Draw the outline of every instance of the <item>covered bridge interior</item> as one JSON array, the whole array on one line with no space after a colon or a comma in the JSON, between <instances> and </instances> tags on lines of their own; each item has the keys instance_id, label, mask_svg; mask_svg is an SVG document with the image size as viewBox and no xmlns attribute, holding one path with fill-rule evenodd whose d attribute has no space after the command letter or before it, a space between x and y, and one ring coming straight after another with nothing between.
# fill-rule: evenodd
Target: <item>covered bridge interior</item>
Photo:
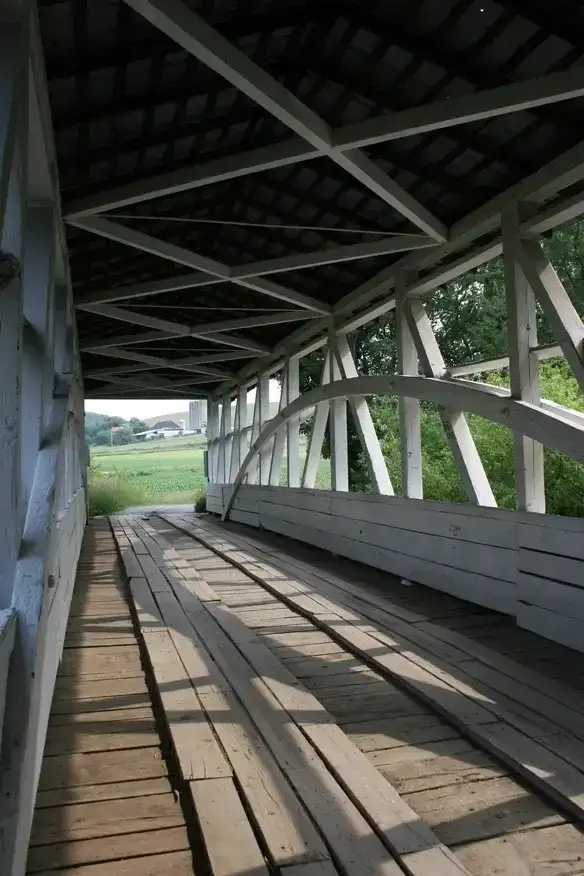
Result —
<instances>
[{"instance_id":1,"label":"covered bridge interior","mask_svg":"<svg viewBox=\"0 0 584 876\"><path fill-rule=\"evenodd\" d=\"M316 0L0 0L0 811L0 873L24 876L36 795L56 794L43 783L43 754L65 666L75 666L76 611L131 612L133 633L93 629L86 642L135 649L157 687L169 740L205 850L194 841L106 858L54 857L63 835L33 827L29 872L150 876L168 851L177 876L196 871L225 876L407 874L541 875L541 860L559 862L553 876L581 872L584 774L584 704L581 692L459 633L440 640L431 610L496 619L562 662L558 677L579 676L584 645L584 526L581 519L547 514L544 446L584 463L584 414L541 396L539 362L564 356L580 391L584 388L584 324L550 257L546 237L584 214L584 8L574 0ZM402 798L386 774L338 726L337 716L306 719L324 706L312 693L287 699L282 690L300 690L279 665L285 642L258 644L237 607L258 587L309 623L387 684L389 678L429 705L557 808L512 824L507 851L451 851L477 838L432 831L432 819ZM178 516L87 522L83 398L134 399L207 398L209 453L208 510L232 525ZM508 352L499 358L452 364L441 351L426 303L447 283L503 258ZM218 722L217 709L264 748L302 814L288 815L311 854L281 857ZM426 502L420 420L424 404L438 411L467 502ZM498 508L466 414L503 425L513 433L517 510ZM395 372L359 374L352 343L356 330L386 316L392 318L398 347ZM402 478L392 481L370 410L372 396L398 397ZM349 491L348 410L359 439L373 492ZM429 602L397 610L396 579L421 587ZM209 556L236 569L243 596L212 575ZM318 352L321 372L317 384L302 393L302 359ZM331 490L314 489L324 440L330 444ZM265 722L254 684L242 694L247 671L269 689L271 722ZM235 853L212 832L224 811L233 815ZM323 550L351 561L352 585L325 563ZM90 799L62 785L58 816ZM279 413L269 420L269 380L276 376L283 387ZM292 537L313 553L291 560L279 536ZM181 677L196 705L164 698ZM529 827L551 846L529 858L536 839L520 833ZM191 734L185 743L172 716L181 707ZM489 383L489 372L507 368L508 387ZM309 412L312 429L301 453L301 418ZM332 806L348 820L337 830L326 820ZM541 317L554 335L552 344L537 341ZM350 854L345 837L361 838L363 854ZM216 772L196 772L208 749ZM197 688L194 659L212 681ZM328 655L322 641L311 640L306 653ZM475 683L479 664L497 678ZM248 423L248 392L255 389L253 417ZM315 761L320 785L305 777ZM247 669L229 676L240 656Z\"/></svg>"}]
</instances>

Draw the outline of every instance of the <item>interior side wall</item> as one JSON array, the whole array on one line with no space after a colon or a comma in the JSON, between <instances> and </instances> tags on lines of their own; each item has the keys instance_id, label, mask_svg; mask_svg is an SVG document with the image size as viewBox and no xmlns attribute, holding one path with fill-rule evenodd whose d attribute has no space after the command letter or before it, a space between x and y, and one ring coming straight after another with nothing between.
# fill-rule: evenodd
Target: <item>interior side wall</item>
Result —
<instances>
[{"instance_id":1,"label":"interior side wall","mask_svg":"<svg viewBox=\"0 0 584 876\"><path fill-rule=\"evenodd\" d=\"M448 503L440 503L369 494L245 485L239 489L229 519L276 532L515 617L519 626L584 652L584 580L581 573L584 556L584 520ZM212 513L222 513L233 489L231 485L208 484L207 508Z\"/></svg>"}]
</instances>

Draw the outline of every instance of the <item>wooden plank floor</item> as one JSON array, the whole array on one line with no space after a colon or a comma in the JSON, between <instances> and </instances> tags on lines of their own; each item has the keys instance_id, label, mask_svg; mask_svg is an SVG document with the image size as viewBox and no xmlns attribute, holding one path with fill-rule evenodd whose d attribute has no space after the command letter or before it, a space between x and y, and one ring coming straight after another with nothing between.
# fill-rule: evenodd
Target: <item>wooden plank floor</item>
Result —
<instances>
[{"instance_id":1,"label":"wooden plank floor","mask_svg":"<svg viewBox=\"0 0 584 876\"><path fill-rule=\"evenodd\" d=\"M573 817L551 799L525 784L512 770L460 732L457 728L347 650L322 630L290 608L243 572L198 544L194 566L230 609L262 640L308 690L314 693L330 714L411 807L455 853L461 863L477 876L545 876L584 873L584 836ZM512 628L506 618L420 587L388 586L388 575L381 593L379 577L353 564L336 563L323 552L241 527L210 525L227 545L233 529L264 544L268 555L273 548L315 562L328 571L366 584L379 600L422 611L428 623L443 625L445 630L463 631L470 641L499 645L501 655L531 654L524 663L529 666L536 656L559 672L574 662L574 654L535 636ZM151 519L181 556L193 556L188 536L178 535ZM581 683L572 670L576 695Z\"/></svg>"},{"instance_id":2,"label":"wooden plank floor","mask_svg":"<svg viewBox=\"0 0 584 876\"><path fill-rule=\"evenodd\" d=\"M307 544L266 531L261 531L238 523L217 524L214 518L204 518L221 529L228 537L229 533L253 539L263 545L268 554L283 552L292 560L310 564L326 574L337 575L353 583L371 598L420 613L428 621L452 631L461 633L473 641L490 648L502 655L506 655L522 665L536 670L551 680L560 679L576 690L584 690L584 663L581 654L536 634L519 628L510 617L418 584L405 586L400 579L392 575L331 554Z\"/></svg>"},{"instance_id":3,"label":"wooden plank floor","mask_svg":"<svg viewBox=\"0 0 584 876\"><path fill-rule=\"evenodd\" d=\"M94 522L87 528L81 553L62 663L58 676L50 720L28 856L28 873L49 873L70 876L192 876L194 872L190 833L181 802L182 789L173 777L173 762L165 757L168 746L164 738L162 725L149 693L124 582L110 528L106 521Z\"/></svg>"},{"instance_id":4,"label":"wooden plank floor","mask_svg":"<svg viewBox=\"0 0 584 876\"><path fill-rule=\"evenodd\" d=\"M130 597L109 524L96 521L87 529L52 709L29 853L28 872L72 876L201 876L417 876L573 876L584 873L584 703L571 652L512 627L506 618L421 587L407 587L383 575L280 537L192 517L183 518L189 533L156 516L120 518L113 528L129 580ZM537 776L515 741L500 751L515 731L522 745L538 740L533 760ZM541 753L551 758L547 772L539 769Z\"/></svg>"}]
</instances>

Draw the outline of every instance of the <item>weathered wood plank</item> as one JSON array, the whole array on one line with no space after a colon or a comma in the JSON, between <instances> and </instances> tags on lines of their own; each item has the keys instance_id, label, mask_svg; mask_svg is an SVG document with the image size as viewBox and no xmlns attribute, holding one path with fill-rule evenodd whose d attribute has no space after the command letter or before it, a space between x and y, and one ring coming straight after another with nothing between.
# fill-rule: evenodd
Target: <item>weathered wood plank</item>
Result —
<instances>
[{"instance_id":1,"label":"weathered wood plank","mask_svg":"<svg viewBox=\"0 0 584 876\"><path fill-rule=\"evenodd\" d=\"M549 585L552 589L555 581L565 583L584 588L584 576L582 570L582 560L574 558L556 555L534 550L527 550L520 548L518 554L518 568L523 572L549 579Z\"/></svg>"},{"instance_id":2,"label":"weathered wood plank","mask_svg":"<svg viewBox=\"0 0 584 876\"><path fill-rule=\"evenodd\" d=\"M112 862L88 864L78 867L47 871L47 876L78 876L159 876L160 870L160 861L156 861L160 855L126 858ZM181 852L172 851L164 855L164 872L170 876L193 876L193 863L191 853L187 851Z\"/></svg>"},{"instance_id":3,"label":"weathered wood plank","mask_svg":"<svg viewBox=\"0 0 584 876\"><path fill-rule=\"evenodd\" d=\"M408 865L413 873L423 874L427 866L432 866L434 874L463 872L455 860L407 806L401 802L394 789L384 780L367 759L332 722L313 695L298 686L294 678L232 613L221 607L210 607L209 610L264 682L294 723L302 729L334 775L351 801L348 811L343 810L349 824L353 823L352 805L356 806L361 818L367 819L394 853L408 857ZM292 781L297 775L305 792L309 774L307 767L286 770ZM322 773L317 771L318 782L326 786L327 781ZM307 807L311 804L300 791ZM336 853L341 855L344 851L342 846ZM319 819L320 830L326 830ZM311 768L314 772L318 768L313 764Z\"/></svg>"},{"instance_id":4,"label":"weathered wood plank","mask_svg":"<svg viewBox=\"0 0 584 876\"><path fill-rule=\"evenodd\" d=\"M170 793L165 795L156 795L143 798L134 798L130 807L125 800L113 800L60 806L37 810L34 817L30 843L31 847L44 845L50 843L96 838L132 833L143 830L145 821L153 831L171 827L179 827L185 822L180 805L176 800L174 794Z\"/></svg>"},{"instance_id":5,"label":"weathered wood plank","mask_svg":"<svg viewBox=\"0 0 584 876\"><path fill-rule=\"evenodd\" d=\"M139 827L135 833L109 835L106 842L102 837L71 842L63 841L30 848L27 865L27 873L45 872L81 876L129 876L159 876L162 865L165 873L174 876L192 876L193 870L189 839L184 825L167 828L155 828L145 832ZM143 869L136 874L127 868L134 866L135 859ZM181 866L177 870L177 861Z\"/></svg>"},{"instance_id":6,"label":"weathered wood plank","mask_svg":"<svg viewBox=\"0 0 584 876\"><path fill-rule=\"evenodd\" d=\"M154 598L145 577L130 577L129 584L133 602L140 628L143 633L148 630L164 629L164 625Z\"/></svg>"},{"instance_id":7,"label":"weathered wood plank","mask_svg":"<svg viewBox=\"0 0 584 876\"><path fill-rule=\"evenodd\" d=\"M339 872L331 861L323 861L319 862L314 862L306 864L295 865L289 866L282 870L283 876L338 876Z\"/></svg>"},{"instance_id":8,"label":"weathered wood plank","mask_svg":"<svg viewBox=\"0 0 584 876\"><path fill-rule=\"evenodd\" d=\"M44 752L46 757L68 753L72 754L115 749L129 750L155 746L159 741L154 718L132 721L129 726L124 722L95 721L92 725L70 725L50 726L47 733Z\"/></svg>"},{"instance_id":9,"label":"weathered wood plank","mask_svg":"<svg viewBox=\"0 0 584 876\"><path fill-rule=\"evenodd\" d=\"M538 829L545 826L565 823L565 818L535 795L531 794L512 780L505 778L499 778L478 782L471 782L465 785L457 785L455 794L447 787L405 795L406 799L448 845L456 845L509 833L522 828Z\"/></svg>"},{"instance_id":10,"label":"weathered wood plank","mask_svg":"<svg viewBox=\"0 0 584 876\"><path fill-rule=\"evenodd\" d=\"M128 691L127 686L120 688L119 684L113 685L111 681L97 692L93 689L89 691L87 696L78 699L72 694L61 697L57 694L54 696L51 708L51 717L57 715L68 715L82 713L90 713L113 710L124 710L152 705L150 695L145 686L133 691ZM134 678L126 681L135 681Z\"/></svg>"},{"instance_id":11,"label":"weathered wood plank","mask_svg":"<svg viewBox=\"0 0 584 876\"><path fill-rule=\"evenodd\" d=\"M307 862L328 858L328 852L302 806L285 779L281 770L262 740L249 717L230 691L201 693L201 698L232 765L233 769L253 817L258 826L271 859L278 865L284 866L296 862Z\"/></svg>"},{"instance_id":12,"label":"weathered wood plank","mask_svg":"<svg viewBox=\"0 0 584 876\"><path fill-rule=\"evenodd\" d=\"M354 876L369 876L374 873L384 876L400 876L402 871L397 862L389 856L385 847L372 832L370 825L356 807L348 801L342 789L327 771L320 769L314 776L314 768L304 767L290 771L290 775L295 785L319 826L325 838L334 851L335 856L344 872L350 873Z\"/></svg>"},{"instance_id":13,"label":"weathered wood plank","mask_svg":"<svg viewBox=\"0 0 584 876\"><path fill-rule=\"evenodd\" d=\"M344 622L337 616L311 615L311 611L299 609L303 614L316 620L338 641L347 646L354 653L365 656L369 662L384 669L417 695L468 731L482 744L489 745L489 726L495 714L501 716L501 710L475 686L452 677L450 665L429 655L421 657L411 652L398 653L390 647L385 653L380 653L379 642L387 638L374 632L370 635L371 627L358 620L357 612L355 622ZM541 745L536 744L529 750L540 759L535 764L539 782L541 773L549 793L556 799L563 798L564 805L569 806L572 812L578 810L580 817L584 816L583 802L566 791L582 780L584 776ZM526 776L526 771L517 747L514 751L510 746L500 745L497 754ZM556 763L558 776L567 777L562 781L554 781L554 774L548 776L551 763ZM198 535L202 542L212 546L220 556L222 551L204 535ZM267 589L278 593L278 580L265 581ZM279 594L285 603L290 603L294 599L285 594ZM526 744L532 742L526 734L519 733L517 738L524 738ZM261 583L261 576L253 575ZM537 771L540 761L543 767Z\"/></svg>"},{"instance_id":14,"label":"weathered wood plank","mask_svg":"<svg viewBox=\"0 0 584 876\"><path fill-rule=\"evenodd\" d=\"M61 726L75 727L81 730L86 727L99 726L104 723L118 723L128 728L140 725L141 721L153 720L153 711L151 706L139 707L91 712L87 711L64 714L51 714L50 728Z\"/></svg>"},{"instance_id":15,"label":"weathered wood plank","mask_svg":"<svg viewBox=\"0 0 584 876\"><path fill-rule=\"evenodd\" d=\"M457 848L457 855L469 870L482 876L576 876L581 873L582 861L582 834L572 825L563 825L546 827L535 830L513 831L502 837L471 843Z\"/></svg>"},{"instance_id":16,"label":"weathered wood plank","mask_svg":"<svg viewBox=\"0 0 584 876\"><path fill-rule=\"evenodd\" d=\"M111 677L126 677L143 675L143 671L138 650L134 642L134 647L109 648L105 649L94 648L90 650L71 647L63 654L60 670L61 677L68 676L83 676L109 673Z\"/></svg>"},{"instance_id":17,"label":"weathered wood plank","mask_svg":"<svg viewBox=\"0 0 584 876\"><path fill-rule=\"evenodd\" d=\"M144 638L170 734L183 778L187 781L206 778L226 778L232 775L231 769L222 752L211 727L208 723L200 702L170 637L167 633L145 633Z\"/></svg>"},{"instance_id":18,"label":"weathered wood plank","mask_svg":"<svg viewBox=\"0 0 584 876\"><path fill-rule=\"evenodd\" d=\"M39 792L72 789L80 785L88 785L93 786L117 782L126 783L137 780L156 779L166 777L167 770L159 745L140 750L139 756L120 750L86 754L76 754L56 756L44 759L39 782Z\"/></svg>"},{"instance_id":19,"label":"weathered wood plank","mask_svg":"<svg viewBox=\"0 0 584 876\"><path fill-rule=\"evenodd\" d=\"M213 876L236 876L243 873L253 874L253 876L268 876L268 869L232 779L224 778L190 782L189 788L203 837ZM229 836L226 842L226 825L228 825Z\"/></svg>"},{"instance_id":20,"label":"weathered wood plank","mask_svg":"<svg viewBox=\"0 0 584 876\"><path fill-rule=\"evenodd\" d=\"M519 572L518 576L517 593L520 602L542 608L579 621L584 622L584 588L563 584L557 581L551 581L547 578Z\"/></svg>"},{"instance_id":21,"label":"weathered wood plank","mask_svg":"<svg viewBox=\"0 0 584 876\"><path fill-rule=\"evenodd\" d=\"M103 697L129 697L125 706L141 704L130 699L135 695L147 695L147 690L143 675L138 677L115 679L108 678L96 679L77 678L73 676L66 676L57 678L53 703L53 709L61 702L65 700L97 699Z\"/></svg>"},{"instance_id":22,"label":"weathered wood plank","mask_svg":"<svg viewBox=\"0 0 584 876\"><path fill-rule=\"evenodd\" d=\"M173 790L167 777L160 778L136 779L106 783L71 786L47 791L40 791L37 795L35 805L36 809L80 803L103 801L119 799L129 800L134 797L144 797L156 794L167 794Z\"/></svg>"},{"instance_id":23,"label":"weathered wood plank","mask_svg":"<svg viewBox=\"0 0 584 876\"><path fill-rule=\"evenodd\" d=\"M583 650L584 634L584 622L577 619L559 614L537 606L520 604L517 613L517 625L523 629L532 631L578 651Z\"/></svg>"}]
</instances>

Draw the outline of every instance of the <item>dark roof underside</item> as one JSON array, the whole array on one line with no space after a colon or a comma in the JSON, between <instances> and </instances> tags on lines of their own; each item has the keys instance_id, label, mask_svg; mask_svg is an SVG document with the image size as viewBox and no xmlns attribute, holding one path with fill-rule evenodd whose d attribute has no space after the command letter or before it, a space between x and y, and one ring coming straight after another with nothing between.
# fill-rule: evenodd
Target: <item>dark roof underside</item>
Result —
<instances>
[{"instance_id":1,"label":"dark roof underside","mask_svg":"<svg viewBox=\"0 0 584 876\"><path fill-rule=\"evenodd\" d=\"M580 65L584 48L584 6L571 0L255 0L190 0L189 6L328 123L336 127L379 115ZM63 203L130 182L291 139L292 134L286 127L148 23L121 0L39 0ZM120 210L120 214L157 216L157 220L115 220L233 266L367 240L365 235L167 221L170 217L404 232L417 231L404 218L328 159L322 158L188 191ZM583 100L572 101L374 146L366 151L383 170L448 226L581 140ZM73 290L79 294L183 274L189 269L79 230L68 228ZM291 309L288 304L225 282L141 299L130 305L136 312L189 324L249 316L251 309ZM332 304L397 258L400 254L275 275L289 288ZM80 343L144 332L144 328L78 311ZM220 347L192 337L132 346L134 351L181 358ZM273 346L299 325L286 323L245 330L245 336ZM82 355L84 371L128 364L86 352ZM157 378L181 379L178 371L156 371ZM235 372L249 357L227 363ZM96 391L100 381L88 380L85 389ZM219 380L204 385L210 391Z\"/></svg>"}]
</instances>

